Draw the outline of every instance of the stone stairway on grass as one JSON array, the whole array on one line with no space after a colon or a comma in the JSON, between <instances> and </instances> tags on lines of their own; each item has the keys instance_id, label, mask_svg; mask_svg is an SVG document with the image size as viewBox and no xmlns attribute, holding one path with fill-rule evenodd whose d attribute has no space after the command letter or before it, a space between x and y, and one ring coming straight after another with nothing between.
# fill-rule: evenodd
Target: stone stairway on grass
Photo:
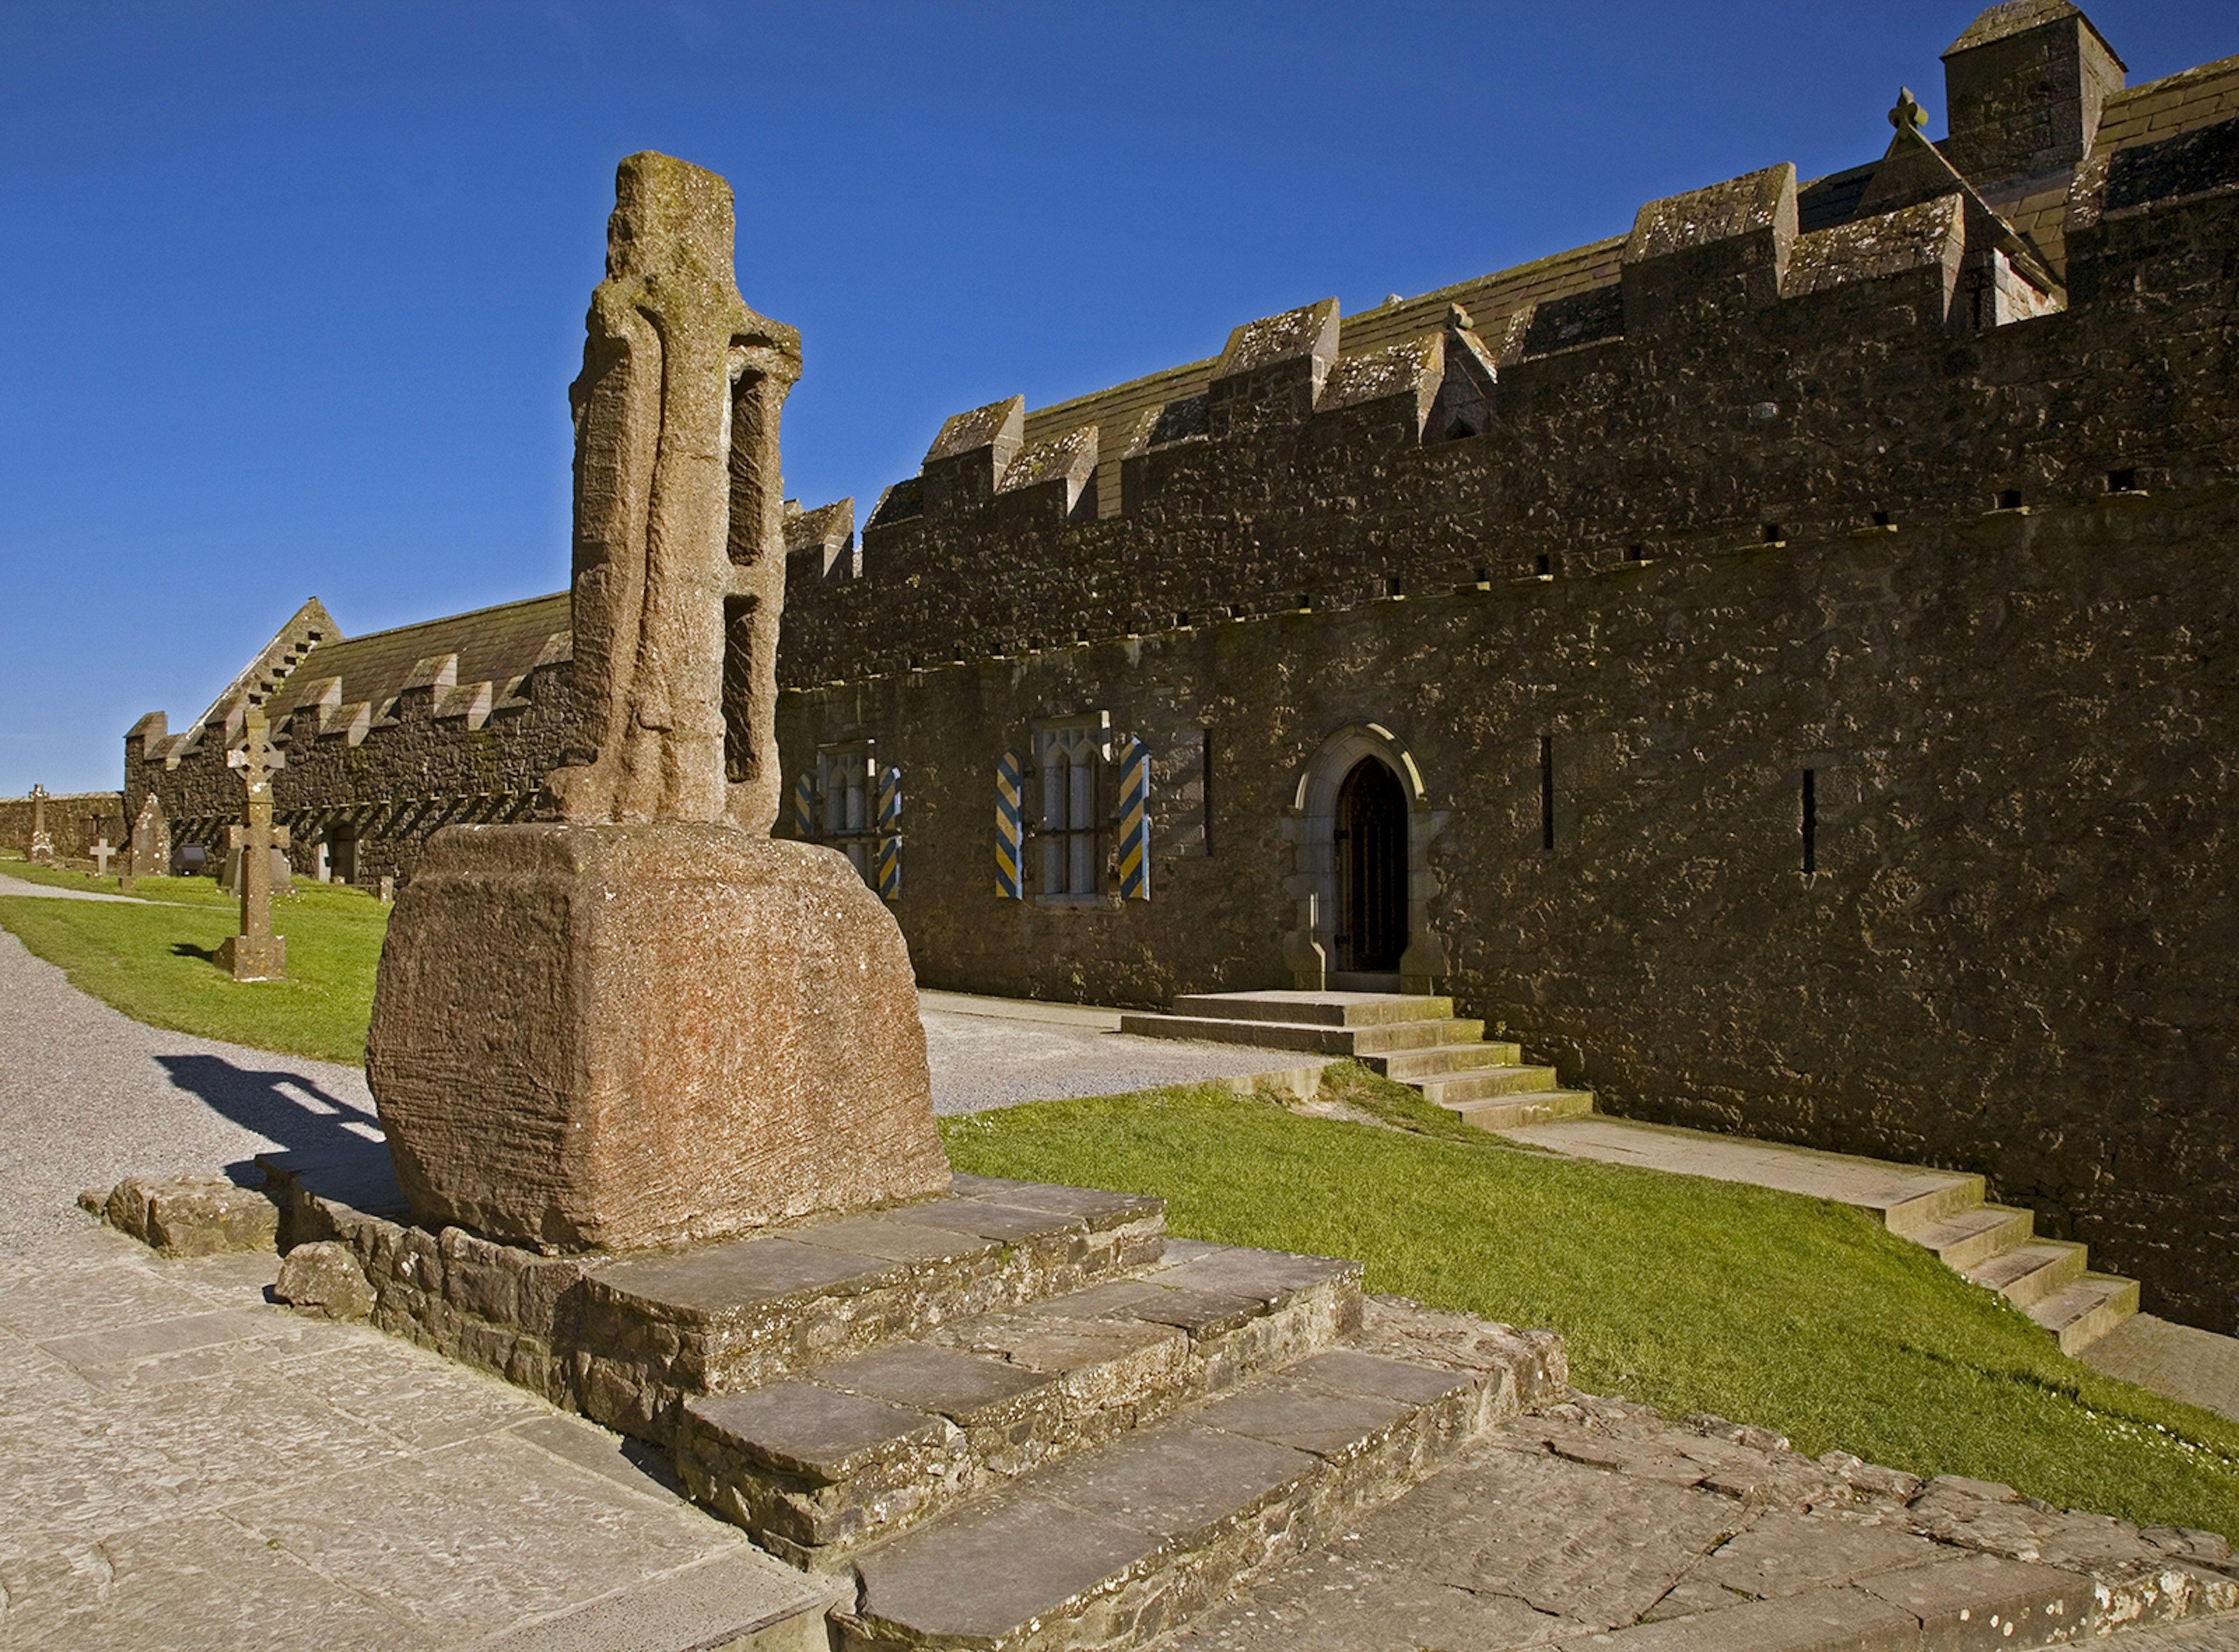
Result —
<instances>
[{"instance_id":1,"label":"stone stairway on grass","mask_svg":"<svg viewBox=\"0 0 2239 1652\"><path fill-rule=\"evenodd\" d=\"M1986 1181L1979 1175L1917 1167L1767 1142L1598 1116L1504 1128L1509 1138L1576 1157L1770 1187L1849 1204L1878 1218L1890 1231L1923 1245L1962 1275L2003 1295L2054 1337L2063 1352L2074 1356L2137 1311L2140 1289L2135 1280L2089 1271L2086 1245L2035 1236L2032 1212L1986 1203Z\"/></svg>"},{"instance_id":2,"label":"stone stairway on grass","mask_svg":"<svg viewBox=\"0 0 2239 1652\"><path fill-rule=\"evenodd\" d=\"M1754 1184L1844 1202L1877 1216L1891 1231L1922 1244L1962 1275L2003 1295L2053 1336L2065 1354L2076 1355L2138 1310L2136 1282L2089 1270L2086 1245L2035 1236L2032 1212L1989 1204L1983 1176L1910 1167L1732 1137L1646 1125L1594 1114L1591 1092L1559 1088L1553 1068L1525 1065L1516 1043L1483 1040L1483 1022L1458 1018L1445 997L1339 992L1266 991L1179 996L1167 1014L1124 1014L1122 1032L1352 1056L1385 1077L1418 1088L1428 1100L1481 1127L1569 1154Z\"/></svg>"},{"instance_id":3,"label":"stone stairway on grass","mask_svg":"<svg viewBox=\"0 0 2239 1652\"><path fill-rule=\"evenodd\" d=\"M830 1627L834 1648L1093 1649L1125 1652L1186 1623L1269 1566L1328 1541L1478 1443L1498 1422L1565 1395L1560 1339L1404 1309L1379 1309L1379 1331L1365 1335L1359 1264L1166 1239L1159 1200L960 1176L947 1198L675 1251L558 1258L408 1224L390 1185L343 1187L316 1169L271 1158L266 1166L282 1202L283 1299L304 1300L300 1283L340 1269L371 1283L374 1324L538 1391L660 1450L694 1497L796 1566L853 1576Z\"/></svg>"},{"instance_id":4,"label":"stone stairway on grass","mask_svg":"<svg viewBox=\"0 0 2239 1652\"><path fill-rule=\"evenodd\" d=\"M1353 1058L1385 1077L1416 1088L1429 1100L1471 1123L1493 1131L1592 1112L1591 1092L1560 1087L1553 1067L1525 1064L1517 1043L1485 1040L1483 1021L1455 1018L1451 998L1376 992L1265 991L1179 995L1168 1013L1131 1012L1122 1017L1121 1032L1140 1035L1208 1040Z\"/></svg>"}]
</instances>

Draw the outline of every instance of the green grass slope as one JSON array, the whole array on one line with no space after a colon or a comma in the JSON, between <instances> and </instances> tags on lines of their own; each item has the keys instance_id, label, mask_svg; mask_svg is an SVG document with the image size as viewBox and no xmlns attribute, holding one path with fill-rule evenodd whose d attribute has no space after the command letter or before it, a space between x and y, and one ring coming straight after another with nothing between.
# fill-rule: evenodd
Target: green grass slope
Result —
<instances>
[{"instance_id":1,"label":"green grass slope","mask_svg":"<svg viewBox=\"0 0 2239 1652\"><path fill-rule=\"evenodd\" d=\"M1780 1429L1807 1453L1838 1448L1922 1475L1951 1472L2003 1482L2052 1503L2239 1536L2239 1425L2105 1377L2064 1357L2025 1316L1855 1211L1789 1194L1535 1153L1407 1124L1412 1091L1381 1101L1401 1130L1312 1117L1208 1086L1027 1106L943 1121L951 1158L960 1171L1154 1194L1167 1199L1173 1232L1206 1240L1355 1257L1366 1263L1368 1288L1564 1334L1579 1386L1647 1401L1674 1415L1703 1410ZM1357 1094L1379 1085L1358 1071L1345 1081Z\"/></svg>"}]
</instances>

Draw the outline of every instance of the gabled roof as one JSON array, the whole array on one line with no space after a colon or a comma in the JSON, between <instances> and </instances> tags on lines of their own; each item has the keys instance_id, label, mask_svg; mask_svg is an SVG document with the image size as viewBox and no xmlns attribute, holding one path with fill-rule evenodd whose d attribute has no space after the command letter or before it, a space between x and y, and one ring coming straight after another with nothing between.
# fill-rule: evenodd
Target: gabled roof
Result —
<instances>
[{"instance_id":1,"label":"gabled roof","mask_svg":"<svg viewBox=\"0 0 2239 1652\"><path fill-rule=\"evenodd\" d=\"M545 656L548 646L571 631L570 595L564 591L337 641L320 647L266 703L276 725L299 704L317 699L327 684L340 678L340 698L345 702L369 702L377 708L415 681L415 667L429 660L456 655L455 682L493 681L503 688L531 671Z\"/></svg>"}]
</instances>

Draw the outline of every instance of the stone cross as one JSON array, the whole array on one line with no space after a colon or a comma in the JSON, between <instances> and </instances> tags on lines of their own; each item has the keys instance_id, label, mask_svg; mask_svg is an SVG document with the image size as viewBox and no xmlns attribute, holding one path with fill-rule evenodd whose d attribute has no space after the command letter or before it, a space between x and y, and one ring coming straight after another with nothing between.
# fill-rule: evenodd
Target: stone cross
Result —
<instances>
[{"instance_id":1,"label":"stone cross","mask_svg":"<svg viewBox=\"0 0 2239 1652\"><path fill-rule=\"evenodd\" d=\"M117 852L115 846L109 844L104 833L90 848L90 853L96 861L97 869L96 875L105 878L108 874L108 859Z\"/></svg>"},{"instance_id":2,"label":"stone cross","mask_svg":"<svg viewBox=\"0 0 2239 1652\"><path fill-rule=\"evenodd\" d=\"M55 859L52 839L46 827L44 806L49 795L42 785L35 784L29 795L33 807L31 833L28 859L34 864L51 864Z\"/></svg>"},{"instance_id":3,"label":"stone cross","mask_svg":"<svg viewBox=\"0 0 2239 1652\"><path fill-rule=\"evenodd\" d=\"M272 819L272 774L284 761L269 743L267 719L262 707L251 706L244 715L244 744L228 756L229 766L242 769L245 788L247 824L229 833L240 852L238 882L241 902L241 932L223 944L216 962L238 980L275 980L285 978L285 940L270 932L271 857L276 840Z\"/></svg>"},{"instance_id":4,"label":"stone cross","mask_svg":"<svg viewBox=\"0 0 2239 1652\"><path fill-rule=\"evenodd\" d=\"M573 707L559 766L548 776L544 813L570 824L721 823L767 834L776 816L781 778L774 745L775 660L784 574L778 431L782 400L801 373L799 333L755 314L739 295L734 274L734 207L729 187L719 176L649 151L621 163L604 279L593 295L582 372L570 389L576 436L573 614Z\"/></svg>"},{"instance_id":5,"label":"stone cross","mask_svg":"<svg viewBox=\"0 0 2239 1652\"><path fill-rule=\"evenodd\" d=\"M1924 129L1927 120L1926 111L1917 103L1908 88L1901 87L1898 100L1888 115L1890 124L1901 133L1910 131L1917 132Z\"/></svg>"}]
</instances>

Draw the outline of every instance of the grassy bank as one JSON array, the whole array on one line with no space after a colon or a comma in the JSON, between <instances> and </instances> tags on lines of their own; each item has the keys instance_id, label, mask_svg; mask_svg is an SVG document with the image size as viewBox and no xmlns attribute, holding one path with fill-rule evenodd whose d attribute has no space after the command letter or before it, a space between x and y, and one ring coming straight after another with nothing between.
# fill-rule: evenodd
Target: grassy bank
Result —
<instances>
[{"instance_id":1,"label":"grassy bank","mask_svg":"<svg viewBox=\"0 0 2239 1652\"><path fill-rule=\"evenodd\" d=\"M207 878L141 879L134 892L149 904L62 900L38 897L0 898L0 922L36 955L66 970L72 985L144 1024L259 1048L353 1065L362 1062L374 979L389 910L368 892L300 883L296 894L273 901L273 927L288 940L288 980L238 984L209 961L225 938L237 930L237 904ZM53 886L116 892L117 880L0 860L0 874Z\"/></svg>"},{"instance_id":2,"label":"grassy bank","mask_svg":"<svg viewBox=\"0 0 2239 1652\"><path fill-rule=\"evenodd\" d=\"M959 1170L1154 1194L1168 1200L1170 1230L1185 1237L1360 1258L1371 1289L1564 1334L1578 1385L1648 1401L1671 1415L1702 1410L1778 1428L1813 1455L1834 1447L1920 1474L1957 1473L2004 1482L2052 1503L2239 1535L2239 1425L2098 1375L2060 1353L2026 1317L1855 1211L1789 1194L1523 1151L1432 1125L1427 1135L1310 1117L1209 1087L1031 1105L943 1121L949 1153ZM1392 1085L1376 1108L1399 1121L1422 1103ZM1359 1094L1380 1084L1356 1069L1345 1081Z\"/></svg>"}]
</instances>

